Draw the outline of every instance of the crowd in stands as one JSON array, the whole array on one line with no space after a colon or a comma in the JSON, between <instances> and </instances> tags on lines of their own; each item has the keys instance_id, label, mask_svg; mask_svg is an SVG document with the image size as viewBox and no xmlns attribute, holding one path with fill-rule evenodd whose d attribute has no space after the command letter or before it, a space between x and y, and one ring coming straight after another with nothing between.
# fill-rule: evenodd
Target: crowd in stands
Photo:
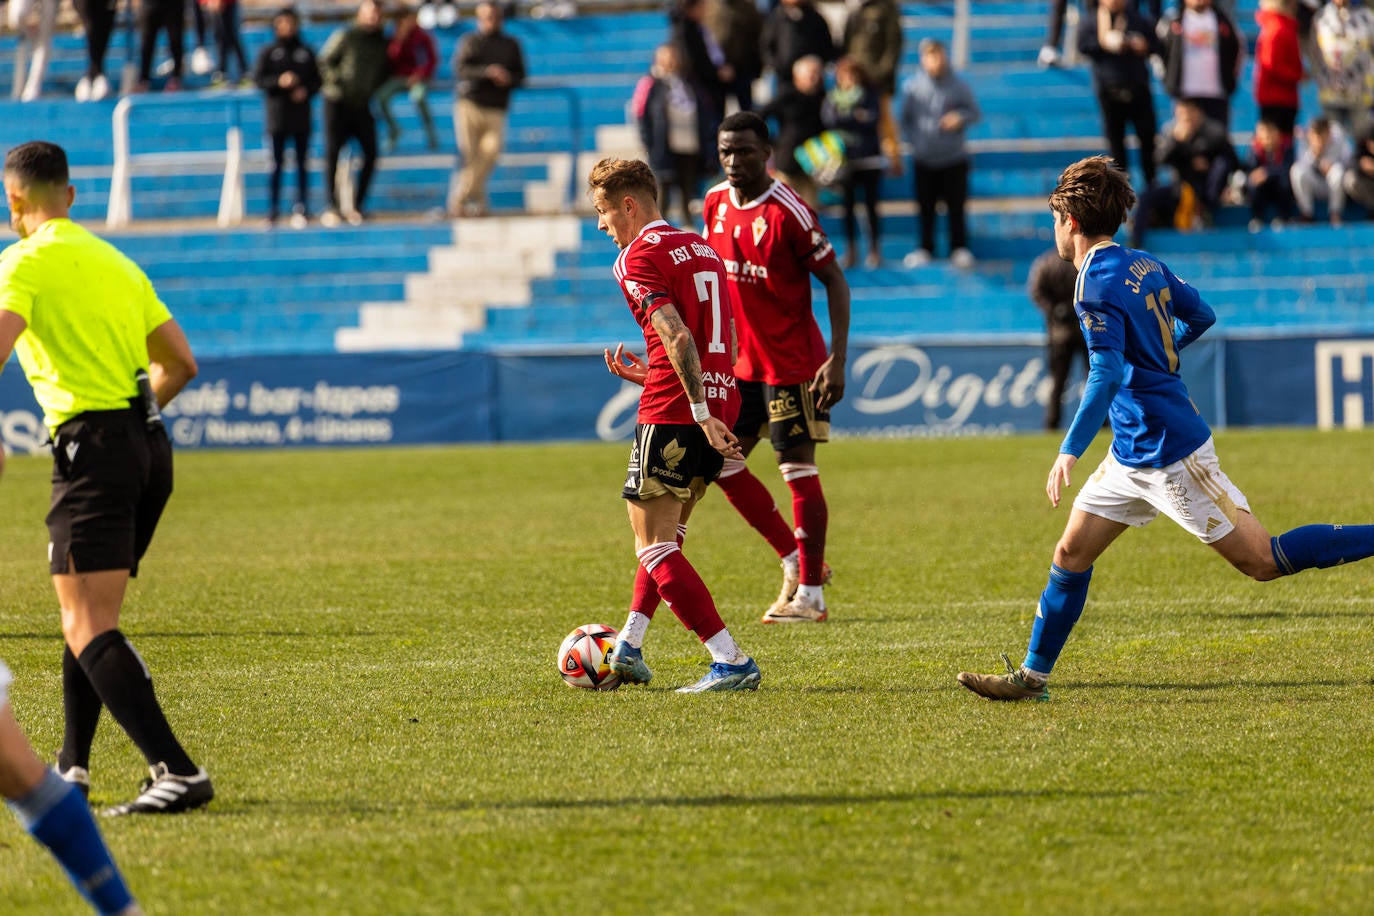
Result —
<instances>
[{"instance_id":1,"label":"crowd in stands","mask_svg":"<svg viewBox=\"0 0 1374 916\"><path fill-rule=\"evenodd\" d=\"M977 100L938 39L922 39L918 66L902 73L902 31L897 0L667 0L664 40L629 103L648 160L659 176L664 207L690 224L706 186L716 180L715 127L729 110L757 109L776 131L774 171L814 205L833 204L842 212L848 265L880 263L883 176L911 171L911 198L921 216L908 267L922 266L936 257L937 211L947 214L950 262L961 269L973 266L965 219L973 161L965 135L981 116ZM1139 207L1130 224L1136 243L1157 225L1191 232L1211 224L1222 206L1247 206L1253 231L1323 218L1339 226L1351 205L1374 210L1374 14L1358 0L1259 0L1256 42L1248 48L1233 0L1082 0L1077 30L1067 41L1091 68L1106 149L1128 171L1127 130L1138 140ZM249 69L240 34L239 0L141 0L138 92L153 87L158 40L165 34L170 59L158 72L163 92L181 89L187 9L194 26L190 66L222 85L256 85L266 96L266 126L273 154L270 221L276 222L287 147L297 150L298 184L292 226L308 221L306 158L314 96L323 95L326 165L330 175L345 144L357 143L363 167L351 194L329 182L324 225L361 221L376 159L396 149L401 131L391 109L403 95L415 106L430 150L441 146L426 96L443 63L424 23L452 23L441 5L399 10L391 24L379 0L363 0L354 21L331 37L317 55L302 42L290 9L274 17L274 38ZM448 209L453 215L482 215L488 208L486 185L502 151L511 96L526 78L520 44L501 28L506 4L483 3L451 66L457 88L453 124L464 167ZM115 0L74 0L86 32L90 64L75 90L79 101L111 95L104 62L115 18ZM1061 66L1066 0L1051 0L1042 67ZM1232 104L1244 67L1253 67L1257 123L1232 124ZM10 25L35 27L59 0L9 0ZM1301 84L1316 83L1319 111L1300 112ZM1172 102L1164 124L1154 102L1158 85ZM24 99L42 91L31 77L23 86ZM387 127L381 150L374 111ZM1237 152L1232 137L1254 138Z\"/></svg>"},{"instance_id":2,"label":"crowd in stands","mask_svg":"<svg viewBox=\"0 0 1374 916\"><path fill-rule=\"evenodd\" d=\"M1257 38L1249 56L1258 117L1254 124L1233 125L1230 106L1248 56L1232 7L1217 0L1184 0L1180 7L1164 13L1132 0L1100 0L1086 9L1075 40L1076 50L1091 62L1108 148L1123 168L1128 168L1124 129L1131 124L1141 149L1139 167L1145 181L1132 225L1132 240L1140 245L1148 227L1166 225L1189 232L1212 224L1219 206L1248 205L1251 232L1316 219L1320 202L1332 226L1343 223L1348 199L1368 208L1368 188L1374 184L1374 158L1364 153L1374 147L1374 14L1355 0L1261 0L1256 14ZM1310 113L1306 127L1300 124L1300 86L1308 77L1316 81L1320 111ZM1159 80L1173 104L1172 119L1160 130L1152 99L1153 81ZM1040 56L1042 66L1058 66L1062 59L1056 47L1047 43ZM1232 143L1233 130L1251 135L1250 147L1238 153ZM1062 10L1051 9L1051 40L1062 30Z\"/></svg>"}]
</instances>

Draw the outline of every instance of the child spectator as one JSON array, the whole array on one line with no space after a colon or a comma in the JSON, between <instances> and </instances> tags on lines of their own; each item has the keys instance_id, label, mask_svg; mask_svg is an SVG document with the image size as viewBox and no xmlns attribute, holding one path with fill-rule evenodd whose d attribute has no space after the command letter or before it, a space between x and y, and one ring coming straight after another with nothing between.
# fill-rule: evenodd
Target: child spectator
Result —
<instances>
[{"instance_id":1,"label":"child spectator","mask_svg":"<svg viewBox=\"0 0 1374 916\"><path fill-rule=\"evenodd\" d=\"M269 225L275 225L280 213L279 204L286 144L292 142L297 168L297 201L290 220L293 228L305 228L309 217L308 198L308 151L311 129L311 107L313 97L321 88L321 79L314 53L299 37L299 21L295 9L288 7L276 12L272 21L274 40L260 51L252 78L265 95L265 124L271 141L273 165L270 181Z\"/></svg>"},{"instance_id":2,"label":"child spectator","mask_svg":"<svg viewBox=\"0 0 1374 916\"><path fill-rule=\"evenodd\" d=\"M1292 218L1294 203L1290 175L1294 160L1292 138L1283 133L1272 121L1261 119L1256 125L1246 168L1246 187L1250 205L1249 230L1256 233L1262 229L1271 209L1275 214L1271 227L1277 230Z\"/></svg>"},{"instance_id":3,"label":"child spectator","mask_svg":"<svg viewBox=\"0 0 1374 916\"><path fill-rule=\"evenodd\" d=\"M844 221L847 245L843 262L845 268L853 267L857 262L858 242L856 211L856 192L862 190L868 223L869 245L866 266L873 268L880 265L880 233L878 208L884 161L880 148L881 101L878 91L869 84L862 66L854 58L844 57L837 62L835 70L836 85L826 96L822 109L822 123L826 128L838 131L845 140L847 166L839 182L843 197Z\"/></svg>"},{"instance_id":4,"label":"child spectator","mask_svg":"<svg viewBox=\"0 0 1374 916\"><path fill-rule=\"evenodd\" d=\"M1345 202L1344 178L1349 166L1353 151L1350 140L1338 123L1324 117L1313 118L1305 133L1305 143L1290 173L1290 180L1297 208L1304 222L1315 219L1315 204L1317 200L1326 200L1330 224L1335 227L1342 225Z\"/></svg>"},{"instance_id":5,"label":"child spectator","mask_svg":"<svg viewBox=\"0 0 1374 916\"><path fill-rule=\"evenodd\" d=\"M1298 86L1304 75L1295 0L1260 0L1260 7L1255 17L1260 29L1255 48L1255 93L1261 119L1272 122L1283 135L1292 137L1299 108Z\"/></svg>"},{"instance_id":6,"label":"child spectator","mask_svg":"<svg viewBox=\"0 0 1374 916\"><path fill-rule=\"evenodd\" d=\"M398 17L396 31L388 43L387 54L390 67L390 76L377 93L379 108L387 127L386 153L393 153L400 139L401 131L390 110L389 101L401 92L408 94L422 122L428 148L433 151L439 149L439 141L427 101L427 86L437 70L439 60L437 46L429 32L419 25L417 10L406 8Z\"/></svg>"}]
</instances>

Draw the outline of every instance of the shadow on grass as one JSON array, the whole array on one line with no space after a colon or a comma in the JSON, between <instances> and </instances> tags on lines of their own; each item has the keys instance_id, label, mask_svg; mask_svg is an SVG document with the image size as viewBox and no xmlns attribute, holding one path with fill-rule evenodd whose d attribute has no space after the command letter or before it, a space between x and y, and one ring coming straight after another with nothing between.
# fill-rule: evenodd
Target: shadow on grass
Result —
<instances>
[{"instance_id":1,"label":"shadow on grass","mask_svg":"<svg viewBox=\"0 0 1374 916\"><path fill-rule=\"evenodd\" d=\"M1371 616L1369 610L1346 610L1286 611L1215 611L1199 613L1194 616L1216 619L1249 620L1289 620L1312 619L1347 619L1368 620Z\"/></svg>"},{"instance_id":2,"label":"shadow on grass","mask_svg":"<svg viewBox=\"0 0 1374 916\"><path fill-rule=\"evenodd\" d=\"M315 801L311 800L247 798L233 800L233 806L246 811L211 811L219 817L253 813L258 809L280 809L303 808L319 813L386 814L421 806L428 811L474 812L485 811L552 811L589 809L668 808L738 808L742 806L777 807L827 807L861 805L899 804L936 801L1112 799L1143 798L1157 793L1136 789L1090 791L1067 789L956 789L881 793L767 795L725 794L691 797L606 798L602 797L530 799L436 803L430 801L389 805L350 800Z\"/></svg>"},{"instance_id":3,"label":"shadow on grass","mask_svg":"<svg viewBox=\"0 0 1374 916\"><path fill-rule=\"evenodd\" d=\"M1057 682L1051 686L1057 688L1089 691L1096 690L1124 690L1202 692L1229 690L1323 688L1356 687L1371 686L1371 678L1341 680L1319 679L1300 681L1267 681L1247 679L1190 683L1152 683L1103 681L1093 682Z\"/></svg>"},{"instance_id":4,"label":"shadow on grass","mask_svg":"<svg viewBox=\"0 0 1374 916\"><path fill-rule=\"evenodd\" d=\"M275 631L256 630L239 632L227 631L177 632L171 631L141 631L129 630L126 635L135 639L194 639L293 638L326 639L332 640L346 638L406 635L399 632L359 631L322 633L318 632ZM61 639L60 631L37 633L0 633L0 640Z\"/></svg>"}]
</instances>

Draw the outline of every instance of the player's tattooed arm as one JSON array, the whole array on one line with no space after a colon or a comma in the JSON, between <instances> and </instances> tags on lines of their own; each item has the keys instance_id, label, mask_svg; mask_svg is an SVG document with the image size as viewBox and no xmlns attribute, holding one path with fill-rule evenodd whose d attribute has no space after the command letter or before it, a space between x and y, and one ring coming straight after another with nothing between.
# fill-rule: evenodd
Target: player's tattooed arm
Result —
<instances>
[{"instance_id":1,"label":"player's tattooed arm","mask_svg":"<svg viewBox=\"0 0 1374 916\"><path fill-rule=\"evenodd\" d=\"M650 317L651 323L663 342L667 355L682 383L689 401L702 404L705 400L700 357L690 331L683 322L675 306L667 304L655 310Z\"/></svg>"}]
</instances>

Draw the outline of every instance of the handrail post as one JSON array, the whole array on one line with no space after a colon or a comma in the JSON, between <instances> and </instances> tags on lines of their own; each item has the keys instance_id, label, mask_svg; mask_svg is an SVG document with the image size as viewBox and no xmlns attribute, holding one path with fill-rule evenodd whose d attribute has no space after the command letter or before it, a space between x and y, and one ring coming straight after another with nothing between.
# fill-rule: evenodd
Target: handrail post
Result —
<instances>
[{"instance_id":1,"label":"handrail post","mask_svg":"<svg viewBox=\"0 0 1374 916\"><path fill-rule=\"evenodd\" d=\"M236 226L242 222L244 214L243 145L240 108L241 104L238 99L229 99L226 111L226 153L225 170L222 182L219 209L217 215L217 224L222 227Z\"/></svg>"},{"instance_id":2,"label":"handrail post","mask_svg":"<svg viewBox=\"0 0 1374 916\"><path fill-rule=\"evenodd\" d=\"M107 209L106 225L110 228L126 227L131 219L131 194L129 120L134 101L133 96L126 96L116 104L112 118L112 142L114 158Z\"/></svg>"},{"instance_id":3,"label":"handrail post","mask_svg":"<svg viewBox=\"0 0 1374 916\"><path fill-rule=\"evenodd\" d=\"M970 0L955 0L951 56L955 71L962 71L968 67L970 60L970 27L971 23Z\"/></svg>"}]
</instances>

